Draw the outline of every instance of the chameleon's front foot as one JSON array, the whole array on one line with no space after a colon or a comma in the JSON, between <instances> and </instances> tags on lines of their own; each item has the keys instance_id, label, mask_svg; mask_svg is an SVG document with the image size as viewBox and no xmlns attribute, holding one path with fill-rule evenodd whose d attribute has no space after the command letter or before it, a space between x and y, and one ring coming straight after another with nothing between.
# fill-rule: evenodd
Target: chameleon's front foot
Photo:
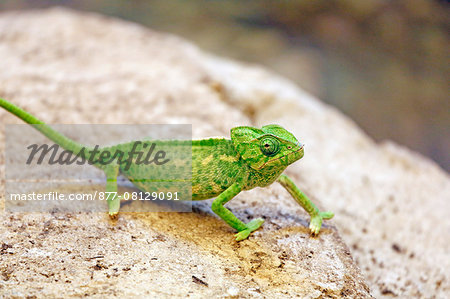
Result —
<instances>
[{"instance_id":1,"label":"chameleon's front foot","mask_svg":"<svg viewBox=\"0 0 450 299\"><path fill-rule=\"evenodd\" d=\"M332 212L319 212L317 215L311 216L311 219L309 227L312 235L317 235L319 232L320 231L323 220L330 219L334 216L334 213Z\"/></svg>"},{"instance_id":2,"label":"chameleon's front foot","mask_svg":"<svg viewBox=\"0 0 450 299\"><path fill-rule=\"evenodd\" d=\"M246 225L247 228L243 230L236 234L235 233L236 241L240 241L246 239L247 239L251 232L255 231L256 230L261 226L264 221L265 220L261 218L258 218L254 219L247 224Z\"/></svg>"}]
</instances>

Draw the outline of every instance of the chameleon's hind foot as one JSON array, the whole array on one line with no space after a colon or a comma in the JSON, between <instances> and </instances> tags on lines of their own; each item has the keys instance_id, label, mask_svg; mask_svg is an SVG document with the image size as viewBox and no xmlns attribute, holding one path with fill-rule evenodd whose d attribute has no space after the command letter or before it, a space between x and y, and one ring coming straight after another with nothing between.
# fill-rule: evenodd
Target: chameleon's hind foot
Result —
<instances>
[{"instance_id":1,"label":"chameleon's hind foot","mask_svg":"<svg viewBox=\"0 0 450 299\"><path fill-rule=\"evenodd\" d=\"M119 214L121 196L116 196L115 198L111 200L109 199L107 200L108 206L108 211L110 218L114 220L118 218L118 212Z\"/></svg>"},{"instance_id":2,"label":"chameleon's hind foot","mask_svg":"<svg viewBox=\"0 0 450 299\"><path fill-rule=\"evenodd\" d=\"M247 228L235 234L236 240L236 241L240 241L246 239L247 239L251 232L255 231L256 230L261 226L264 221L264 219L260 218L256 218L258 219L254 219L247 224L246 225Z\"/></svg>"},{"instance_id":3,"label":"chameleon's hind foot","mask_svg":"<svg viewBox=\"0 0 450 299\"><path fill-rule=\"evenodd\" d=\"M118 218L118 212L114 213L109 212L109 216L111 220L117 220Z\"/></svg>"},{"instance_id":4,"label":"chameleon's hind foot","mask_svg":"<svg viewBox=\"0 0 450 299\"><path fill-rule=\"evenodd\" d=\"M320 231L323 220L330 219L334 216L334 213L332 212L318 212L320 213L316 215L311 217L311 219L309 227L312 235L317 235L319 232Z\"/></svg>"}]
</instances>

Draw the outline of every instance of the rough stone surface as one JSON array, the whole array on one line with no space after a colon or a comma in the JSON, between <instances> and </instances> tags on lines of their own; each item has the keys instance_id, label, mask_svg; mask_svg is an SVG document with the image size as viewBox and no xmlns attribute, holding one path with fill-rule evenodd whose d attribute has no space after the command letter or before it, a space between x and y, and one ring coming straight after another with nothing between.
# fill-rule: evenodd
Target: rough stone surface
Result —
<instances>
[{"instance_id":1,"label":"rough stone surface","mask_svg":"<svg viewBox=\"0 0 450 299\"><path fill-rule=\"evenodd\" d=\"M265 215L266 223L246 241L234 243L232 230L211 212L208 201L194 204L194 213L123 213L115 224L104 214L13 214L0 211L0 293L6 297L93 296L176 296L265 297L276 298L298 296L305 298L332 297L370 297L369 290L345 243L350 247L375 296L444 297L450 290L448 272L450 219L446 217L449 210L450 187L448 175L428 160L392 143L376 144L343 115L318 101L283 79L262 69L220 59L206 54L179 38L151 31L136 25L99 16L58 9L0 14L0 96L20 105L49 123L192 123L194 137L221 135L228 136L230 128L236 125L278 123L293 131L306 146L305 157L288 170L300 187L322 207L336 212L335 219L327 222L318 238L309 237L307 227L308 217L279 185L243 193L228 204L243 220ZM0 136L0 177L4 179L4 132ZM21 122L1 109L0 124ZM0 194L4 195L4 181L1 182Z\"/></svg>"}]
</instances>

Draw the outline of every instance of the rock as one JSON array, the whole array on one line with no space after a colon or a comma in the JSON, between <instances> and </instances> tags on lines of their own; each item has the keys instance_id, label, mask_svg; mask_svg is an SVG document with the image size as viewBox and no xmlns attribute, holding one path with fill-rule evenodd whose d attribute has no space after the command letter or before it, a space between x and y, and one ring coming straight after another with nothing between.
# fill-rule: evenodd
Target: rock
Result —
<instances>
[{"instance_id":1,"label":"rock","mask_svg":"<svg viewBox=\"0 0 450 299\"><path fill-rule=\"evenodd\" d=\"M307 147L305 157L288 169L300 187L322 207L336 212L335 220L327 221L319 237L310 238L307 227L309 218L279 185L242 193L228 205L242 219L265 216L266 223L247 240L237 243L233 240L233 231L210 211L210 201L195 203L195 213L122 213L115 224L103 213L75 213L70 215L0 212L0 233L2 242L15 249L13 254L2 254L0 261L0 294L44 297L93 295L102 296L169 296L304 297L370 297L368 286L344 241L349 244L375 295L390 294L406 296L438 296L448 291L448 234L450 223L445 214L449 207L449 176L427 159L391 143L376 145L350 120L335 110L321 103L287 81L265 70L217 58L174 36L155 32L137 25L96 15L59 9L0 14L0 95L50 123L192 123L194 137L228 135L232 126L278 123L293 131ZM1 109L1 124L22 122ZM0 156L0 177L4 178L4 157ZM0 152L4 153L4 135L0 134ZM4 180L0 192L4 195Z\"/></svg>"}]
</instances>

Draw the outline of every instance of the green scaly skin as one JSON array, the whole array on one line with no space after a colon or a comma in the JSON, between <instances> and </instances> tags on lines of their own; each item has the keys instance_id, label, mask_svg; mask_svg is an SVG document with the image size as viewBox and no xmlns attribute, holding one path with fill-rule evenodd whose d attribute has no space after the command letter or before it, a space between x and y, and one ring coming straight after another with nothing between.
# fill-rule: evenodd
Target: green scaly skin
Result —
<instances>
[{"instance_id":1,"label":"green scaly skin","mask_svg":"<svg viewBox=\"0 0 450 299\"><path fill-rule=\"evenodd\" d=\"M229 225L238 231L235 237L237 241L245 240L250 234L261 226L264 220L260 218L255 219L247 223L242 222L228 209L224 205L243 190L248 190L258 187L265 187L276 181L280 183L291 195L311 216L309 229L313 235L319 234L323 219L330 219L335 215L331 212L321 212L295 184L290 178L282 173L288 166L303 157L303 147L293 135L279 125L265 125L261 129L247 126L236 127L231 129L231 139L217 138L189 141L142 141L164 145L168 143L172 146L180 145L185 146L191 143L192 149L192 200L202 200L216 197L212 204L212 210ZM109 165L94 164L105 172L107 178L106 191L111 192L117 192L117 175L123 174L140 189L144 191L148 191L150 179L158 176L157 167L149 165L139 165L134 164L128 169L124 169L123 165ZM0 97L0 106L17 116L29 124L39 124L35 128L54 142L77 155L83 147L88 148L70 139L56 131L32 115ZM110 216L114 217L118 214L120 206L120 196L107 201ZM131 150L133 142L111 146L105 149L113 150L117 149L126 152Z\"/></svg>"}]
</instances>

